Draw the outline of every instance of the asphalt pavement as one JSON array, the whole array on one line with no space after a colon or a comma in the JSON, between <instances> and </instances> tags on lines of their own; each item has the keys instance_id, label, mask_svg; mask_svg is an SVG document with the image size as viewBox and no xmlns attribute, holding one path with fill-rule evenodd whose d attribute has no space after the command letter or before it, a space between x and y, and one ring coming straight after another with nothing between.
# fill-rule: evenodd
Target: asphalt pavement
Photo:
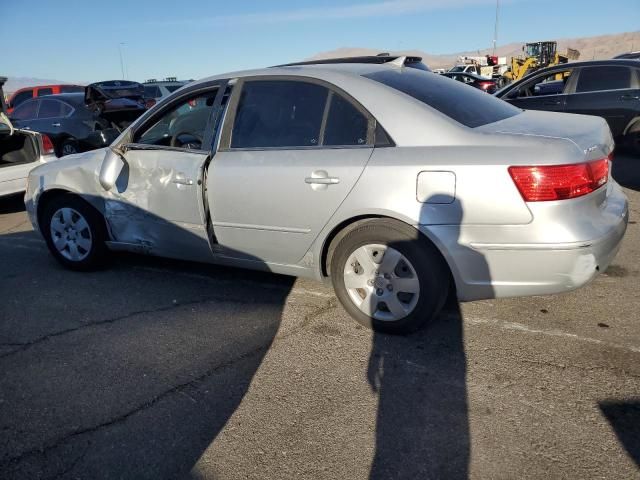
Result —
<instances>
[{"instance_id":1,"label":"asphalt pavement","mask_svg":"<svg viewBox=\"0 0 640 480\"><path fill-rule=\"evenodd\" d=\"M0 199L0 479L202 479L573 478L640 479L640 224L640 159L620 155L614 162L613 174L624 187L630 201L630 224L622 247L612 266L588 286L568 294L453 304L424 331L405 337L376 335L349 319L327 285L277 275L130 255L116 255L108 269L90 274L66 271L52 259L39 235L32 231L19 196Z\"/></svg>"}]
</instances>

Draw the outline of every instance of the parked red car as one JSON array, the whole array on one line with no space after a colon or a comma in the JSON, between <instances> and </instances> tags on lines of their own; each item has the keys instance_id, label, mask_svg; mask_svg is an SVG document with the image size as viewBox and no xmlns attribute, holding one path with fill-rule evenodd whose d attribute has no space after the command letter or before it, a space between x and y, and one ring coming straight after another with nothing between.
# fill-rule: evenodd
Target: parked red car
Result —
<instances>
[{"instance_id":1,"label":"parked red car","mask_svg":"<svg viewBox=\"0 0 640 480\"><path fill-rule=\"evenodd\" d=\"M47 95L65 93L84 92L84 87L79 85L69 84L57 84L55 85L45 85L22 88L13 93L7 104L7 113L11 113L13 109L25 101L35 97L39 97Z\"/></svg>"}]
</instances>

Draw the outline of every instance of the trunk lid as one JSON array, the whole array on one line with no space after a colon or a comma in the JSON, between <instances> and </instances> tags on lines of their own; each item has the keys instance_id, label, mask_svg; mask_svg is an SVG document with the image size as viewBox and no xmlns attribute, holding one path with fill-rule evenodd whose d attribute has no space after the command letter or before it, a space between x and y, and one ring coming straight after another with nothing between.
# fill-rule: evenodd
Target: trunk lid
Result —
<instances>
[{"instance_id":1,"label":"trunk lid","mask_svg":"<svg viewBox=\"0 0 640 480\"><path fill-rule=\"evenodd\" d=\"M110 122L118 126L120 130L125 128L147 110L144 101L144 86L138 82L114 80L94 83L89 85L85 89L85 102L90 109Z\"/></svg>"},{"instance_id":2,"label":"trunk lid","mask_svg":"<svg viewBox=\"0 0 640 480\"><path fill-rule=\"evenodd\" d=\"M492 134L519 135L528 137L544 139L560 139L569 142L582 152L584 160L593 160L603 158L610 154L614 146L614 142L609 128L605 120L600 117L552 112L536 111L526 111L522 113L500 121L478 127L474 130Z\"/></svg>"}]
</instances>

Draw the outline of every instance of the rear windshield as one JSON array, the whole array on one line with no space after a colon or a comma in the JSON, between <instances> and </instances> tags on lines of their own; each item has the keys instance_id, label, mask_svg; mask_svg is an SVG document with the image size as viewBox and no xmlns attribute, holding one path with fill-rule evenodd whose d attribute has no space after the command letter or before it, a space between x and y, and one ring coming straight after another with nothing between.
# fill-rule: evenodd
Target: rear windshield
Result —
<instances>
[{"instance_id":1,"label":"rear windshield","mask_svg":"<svg viewBox=\"0 0 640 480\"><path fill-rule=\"evenodd\" d=\"M521 110L478 89L463 84L445 76L413 69L402 68L404 69L391 69L365 75L365 77L376 81L406 94L435 109L454 120L468 127L473 128L502 120L520 114Z\"/></svg>"},{"instance_id":2,"label":"rear windshield","mask_svg":"<svg viewBox=\"0 0 640 480\"><path fill-rule=\"evenodd\" d=\"M173 92L182 87L184 85L168 85L164 87L168 90L168 91L172 93Z\"/></svg>"}]
</instances>

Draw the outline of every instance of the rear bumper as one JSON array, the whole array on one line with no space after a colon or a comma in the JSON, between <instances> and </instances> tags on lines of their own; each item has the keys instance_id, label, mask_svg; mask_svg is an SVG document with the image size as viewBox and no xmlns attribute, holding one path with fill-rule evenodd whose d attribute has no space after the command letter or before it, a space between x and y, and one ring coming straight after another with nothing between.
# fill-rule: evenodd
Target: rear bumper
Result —
<instances>
[{"instance_id":1,"label":"rear bumper","mask_svg":"<svg viewBox=\"0 0 640 480\"><path fill-rule=\"evenodd\" d=\"M626 198L617 186L601 215L606 218L607 230L595 231L592 239L563 243L506 243L491 243L474 241L472 233L463 229L458 239L452 238L451 233L438 236L439 229L429 228L432 237L435 232L450 267L456 283L458 296L461 301L468 301L492 298L552 294L566 292L576 289L588 283L609 266L619 249L627 227L628 219L628 207Z\"/></svg>"}]
</instances>

